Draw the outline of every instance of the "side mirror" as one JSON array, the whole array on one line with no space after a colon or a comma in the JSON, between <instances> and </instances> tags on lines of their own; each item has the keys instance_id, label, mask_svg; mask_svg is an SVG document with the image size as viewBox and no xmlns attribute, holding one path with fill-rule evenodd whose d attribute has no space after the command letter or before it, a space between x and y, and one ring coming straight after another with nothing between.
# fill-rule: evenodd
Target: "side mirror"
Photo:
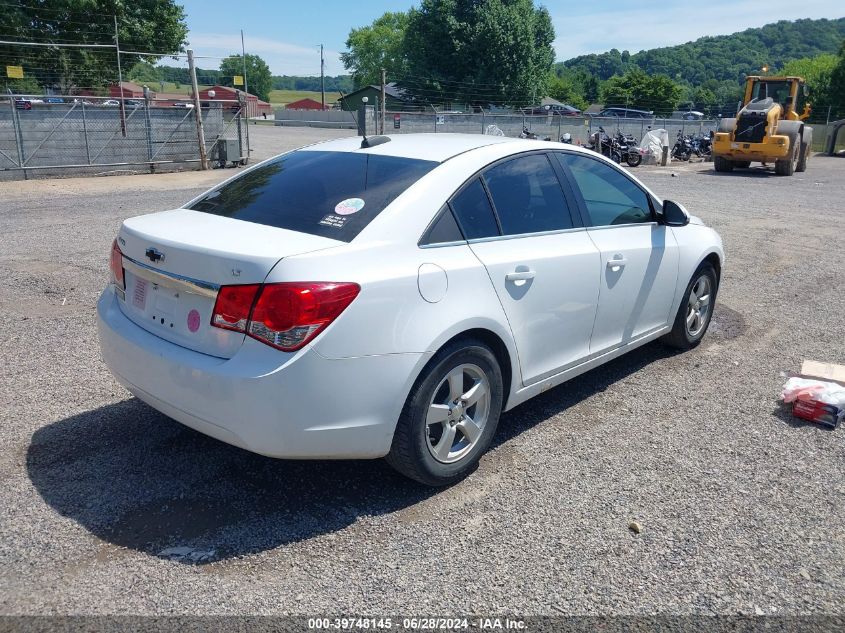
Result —
<instances>
[{"instance_id":1,"label":"side mirror","mask_svg":"<svg viewBox=\"0 0 845 633\"><path fill-rule=\"evenodd\" d=\"M665 200L663 203L663 223L668 226L675 226L679 227L687 225L690 220L689 214L683 206L671 200Z\"/></svg>"}]
</instances>

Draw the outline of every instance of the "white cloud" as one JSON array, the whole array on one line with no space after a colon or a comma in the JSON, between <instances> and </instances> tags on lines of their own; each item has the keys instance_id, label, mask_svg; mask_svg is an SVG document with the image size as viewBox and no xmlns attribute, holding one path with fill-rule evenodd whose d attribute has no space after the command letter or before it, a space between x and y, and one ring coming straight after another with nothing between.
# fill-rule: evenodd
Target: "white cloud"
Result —
<instances>
[{"instance_id":1,"label":"white cloud","mask_svg":"<svg viewBox=\"0 0 845 633\"><path fill-rule=\"evenodd\" d=\"M265 38L246 36L244 44L247 53L258 55L266 61L274 75L304 75L319 76L320 70L319 45L311 48ZM211 33L203 33L191 32L188 39L197 56L209 56L221 59L231 54L241 53L241 41L240 36ZM326 75L334 75L345 73L337 51L325 49L324 54ZM201 67L218 67L220 59L208 60L198 59L197 65Z\"/></svg>"}]
</instances>

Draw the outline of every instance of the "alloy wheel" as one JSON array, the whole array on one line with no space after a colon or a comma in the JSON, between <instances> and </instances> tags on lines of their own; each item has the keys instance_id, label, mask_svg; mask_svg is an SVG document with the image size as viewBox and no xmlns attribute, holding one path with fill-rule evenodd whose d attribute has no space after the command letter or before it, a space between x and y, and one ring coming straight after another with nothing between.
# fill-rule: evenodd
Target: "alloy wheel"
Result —
<instances>
[{"instance_id":1,"label":"alloy wheel","mask_svg":"<svg viewBox=\"0 0 845 633\"><path fill-rule=\"evenodd\" d=\"M712 303L711 300L711 283L710 278L706 275L701 275L693 285L689 294L686 319L686 327L688 335L692 338L697 337L703 330L706 327Z\"/></svg>"},{"instance_id":2,"label":"alloy wheel","mask_svg":"<svg viewBox=\"0 0 845 633\"><path fill-rule=\"evenodd\" d=\"M455 463L470 453L480 439L489 417L491 397L490 382L483 370L475 364L462 364L452 369L441 381L435 390L427 413L425 430L427 446L433 458L442 463Z\"/></svg>"}]
</instances>

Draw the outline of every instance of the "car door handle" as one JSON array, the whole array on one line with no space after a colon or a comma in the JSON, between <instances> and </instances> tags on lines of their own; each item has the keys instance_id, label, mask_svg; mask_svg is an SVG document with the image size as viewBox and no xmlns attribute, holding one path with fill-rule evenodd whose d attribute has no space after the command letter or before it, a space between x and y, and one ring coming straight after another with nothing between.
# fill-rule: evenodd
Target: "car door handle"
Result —
<instances>
[{"instance_id":1,"label":"car door handle","mask_svg":"<svg viewBox=\"0 0 845 633\"><path fill-rule=\"evenodd\" d=\"M628 260L622 256L617 256L607 261L607 267L614 271L625 266Z\"/></svg>"},{"instance_id":2,"label":"car door handle","mask_svg":"<svg viewBox=\"0 0 845 633\"><path fill-rule=\"evenodd\" d=\"M531 270L520 270L522 271L517 271L506 274L506 281L524 281L532 279L535 277L535 271Z\"/></svg>"}]
</instances>

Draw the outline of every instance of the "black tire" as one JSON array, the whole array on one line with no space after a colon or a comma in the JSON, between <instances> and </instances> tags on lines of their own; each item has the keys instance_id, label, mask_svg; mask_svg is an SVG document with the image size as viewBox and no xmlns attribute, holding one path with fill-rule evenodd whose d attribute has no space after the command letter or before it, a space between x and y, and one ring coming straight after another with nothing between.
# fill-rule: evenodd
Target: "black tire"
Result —
<instances>
[{"instance_id":1,"label":"black tire","mask_svg":"<svg viewBox=\"0 0 845 633\"><path fill-rule=\"evenodd\" d=\"M626 156L626 161L629 167L636 167L640 165L642 160L642 156L637 152L629 152Z\"/></svg>"},{"instance_id":2,"label":"black tire","mask_svg":"<svg viewBox=\"0 0 845 633\"><path fill-rule=\"evenodd\" d=\"M731 172L734 166L733 161L724 157L720 156L714 156L714 165L715 171L720 172Z\"/></svg>"},{"instance_id":3,"label":"black tire","mask_svg":"<svg viewBox=\"0 0 845 633\"><path fill-rule=\"evenodd\" d=\"M800 154L795 170L797 172L802 172L806 171L807 163L809 159L810 147L802 140L800 148Z\"/></svg>"},{"instance_id":4,"label":"black tire","mask_svg":"<svg viewBox=\"0 0 845 633\"><path fill-rule=\"evenodd\" d=\"M474 469L482 455L486 452L495 433L504 400L504 389L501 369L495 356L488 346L476 339L464 339L452 342L439 351L423 370L412 388L398 421L390 451L385 459L395 469L404 475L428 486L445 486L453 484L462 479ZM489 384L489 398L487 415L478 438L458 460L451 463L444 463L435 458L430 447L432 430L427 423L429 409L443 387L442 383L453 369L467 365L480 369ZM475 416L479 409L468 406L465 410L468 416ZM466 435L460 441L469 440Z\"/></svg>"},{"instance_id":5,"label":"black tire","mask_svg":"<svg viewBox=\"0 0 845 633\"><path fill-rule=\"evenodd\" d=\"M794 173L798 162L800 150L800 143L797 135L790 136L790 151L788 156L784 159L775 161L775 174L783 176L792 176Z\"/></svg>"},{"instance_id":6,"label":"black tire","mask_svg":"<svg viewBox=\"0 0 845 633\"><path fill-rule=\"evenodd\" d=\"M663 337L663 342L671 347L682 350L688 350L698 345L709 327L711 320L718 290L718 279L713 265L708 262L703 262L696 271L689 282L678 310L671 332ZM687 320L691 310L690 301L690 296L694 288L703 277L707 278L709 285L709 298L707 314L702 319L703 323L701 327L692 332L688 326Z\"/></svg>"},{"instance_id":7,"label":"black tire","mask_svg":"<svg viewBox=\"0 0 845 633\"><path fill-rule=\"evenodd\" d=\"M733 166L737 168L746 168L750 167L751 161L733 161Z\"/></svg>"}]
</instances>

